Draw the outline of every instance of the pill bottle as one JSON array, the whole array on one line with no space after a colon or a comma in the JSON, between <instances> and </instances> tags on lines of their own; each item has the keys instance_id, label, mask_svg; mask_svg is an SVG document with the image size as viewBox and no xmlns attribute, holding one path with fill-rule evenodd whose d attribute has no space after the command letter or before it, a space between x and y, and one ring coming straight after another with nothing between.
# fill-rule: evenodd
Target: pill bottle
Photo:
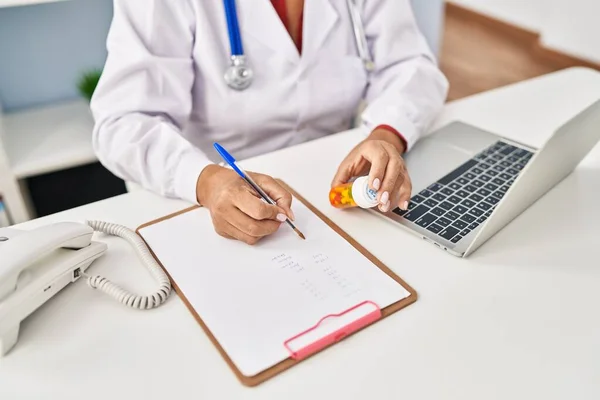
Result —
<instances>
[{"instance_id":1,"label":"pill bottle","mask_svg":"<svg viewBox=\"0 0 600 400\"><path fill-rule=\"evenodd\" d=\"M337 186L331 189L329 195L330 204L337 208L349 208L353 207L370 208L374 207L378 205L377 196L377 192L374 190L369 188L368 181L368 176L362 176L351 182Z\"/></svg>"}]
</instances>

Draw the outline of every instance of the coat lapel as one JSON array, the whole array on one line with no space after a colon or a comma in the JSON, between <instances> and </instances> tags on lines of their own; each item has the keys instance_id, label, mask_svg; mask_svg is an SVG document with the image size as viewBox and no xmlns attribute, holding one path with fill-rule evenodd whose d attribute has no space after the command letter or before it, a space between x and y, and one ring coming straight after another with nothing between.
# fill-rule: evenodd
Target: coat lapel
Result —
<instances>
[{"instance_id":1,"label":"coat lapel","mask_svg":"<svg viewBox=\"0 0 600 400\"><path fill-rule=\"evenodd\" d=\"M238 0L238 11L240 22L240 29L243 43L246 35L250 36L284 56L293 63L300 63L300 56L290 36L275 10L270 0ZM303 39L302 58L303 62L309 62L317 55L320 48L335 25L339 17L338 13L332 5L330 0L305 0L303 23Z\"/></svg>"},{"instance_id":2,"label":"coat lapel","mask_svg":"<svg viewBox=\"0 0 600 400\"><path fill-rule=\"evenodd\" d=\"M304 14L303 41L302 57L305 63L310 63L318 54L320 49L330 33L335 26L339 18L338 13L331 3L332 0L305 0Z\"/></svg>"},{"instance_id":3,"label":"coat lapel","mask_svg":"<svg viewBox=\"0 0 600 400\"><path fill-rule=\"evenodd\" d=\"M279 53L282 54L291 61L295 63L299 62L299 55L296 48L283 23L274 8L270 0L238 0L238 10L240 22L240 30L243 43L245 35L250 36Z\"/></svg>"}]
</instances>

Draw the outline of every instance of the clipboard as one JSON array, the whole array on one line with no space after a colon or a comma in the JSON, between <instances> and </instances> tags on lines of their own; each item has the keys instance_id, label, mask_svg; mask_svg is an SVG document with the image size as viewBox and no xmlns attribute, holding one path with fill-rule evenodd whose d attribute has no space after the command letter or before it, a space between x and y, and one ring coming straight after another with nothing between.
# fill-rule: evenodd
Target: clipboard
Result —
<instances>
[{"instance_id":1,"label":"clipboard","mask_svg":"<svg viewBox=\"0 0 600 400\"><path fill-rule=\"evenodd\" d=\"M276 180L281 185L333 230L388 276L403 287L410 294L399 301L381 309L373 302L365 301L339 313L324 316L312 326L290 338L282 344L289 352L289 357L283 361L253 376L246 376L238 369L230 357L182 292L179 287L150 246L150 251L158 263L169 277L174 289L192 315L199 324L203 330L237 378L245 386L254 387L280 374L301 362L310 358L385 318L416 302L418 297L416 291L378 259L283 181ZM330 318L339 318L362 307L365 311L359 318L326 336L297 349L292 348L293 342L308 334L326 320ZM141 229L197 209L201 207L196 205L140 225L135 232L148 244L140 233Z\"/></svg>"}]
</instances>

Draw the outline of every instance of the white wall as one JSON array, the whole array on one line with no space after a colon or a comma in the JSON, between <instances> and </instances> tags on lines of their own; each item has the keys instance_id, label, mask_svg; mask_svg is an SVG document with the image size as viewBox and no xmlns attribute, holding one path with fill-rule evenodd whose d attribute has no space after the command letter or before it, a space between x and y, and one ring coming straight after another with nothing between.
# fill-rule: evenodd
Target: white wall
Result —
<instances>
[{"instance_id":1,"label":"white wall","mask_svg":"<svg viewBox=\"0 0 600 400\"><path fill-rule=\"evenodd\" d=\"M540 40L545 47L562 52L594 62L600 62L600 24L598 20L600 16L600 0L447 0L450 2L459 5L535 32L540 34Z\"/></svg>"},{"instance_id":2,"label":"white wall","mask_svg":"<svg viewBox=\"0 0 600 400\"><path fill-rule=\"evenodd\" d=\"M549 5L548 10L545 14L541 39L544 46L600 63L600 0L548 0Z\"/></svg>"},{"instance_id":3,"label":"white wall","mask_svg":"<svg viewBox=\"0 0 600 400\"><path fill-rule=\"evenodd\" d=\"M541 4L550 2L556 0L452 0L451 3L457 4L472 9L476 11L530 30L538 32L542 24L541 20L542 16L539 11Z\"/></svg>"}]
</instances>

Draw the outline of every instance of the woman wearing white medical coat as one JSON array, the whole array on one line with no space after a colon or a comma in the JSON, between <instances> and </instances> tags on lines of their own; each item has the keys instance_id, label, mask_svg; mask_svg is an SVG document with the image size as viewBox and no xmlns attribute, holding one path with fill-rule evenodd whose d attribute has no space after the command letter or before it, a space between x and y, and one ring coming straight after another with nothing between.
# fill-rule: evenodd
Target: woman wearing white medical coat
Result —
<instances>
[{"instance_id":1,"label":"woman wearing white medical coat","mask_svg":"<svg viewBox=\"0 0 600 400\"><path fill-rule=\"evenodd\" d=\"M245 57L253 73L252 84L246 90L234 90L224 81L224 72L230 64L231 50L223 1L214 0L114 0L114 17L107 40L108 59L91 104L96 123L93 134L93 144L100 161L117 176L163 195L201 204L210 209L216 231L223 236L252 244L275 231L286 216L293 218L290 195L269 176L253 174L256 181L278 204L274 207L261 201L233 171L219 166L220 159L211 147L217 141L239 160L333 134L350 128L362 99L368 104L360 117L366 136L348 155L332 178L332 185L368 173L371 187L377 190L381 211L406 207L411 195L411 184L402 157L428 128L445 101L448 85L418 29L408 0L360 0L356 2L375 69L369 72L360 57L346 0L237 0L238 23Z\"/></svg>"}]
</instances>

